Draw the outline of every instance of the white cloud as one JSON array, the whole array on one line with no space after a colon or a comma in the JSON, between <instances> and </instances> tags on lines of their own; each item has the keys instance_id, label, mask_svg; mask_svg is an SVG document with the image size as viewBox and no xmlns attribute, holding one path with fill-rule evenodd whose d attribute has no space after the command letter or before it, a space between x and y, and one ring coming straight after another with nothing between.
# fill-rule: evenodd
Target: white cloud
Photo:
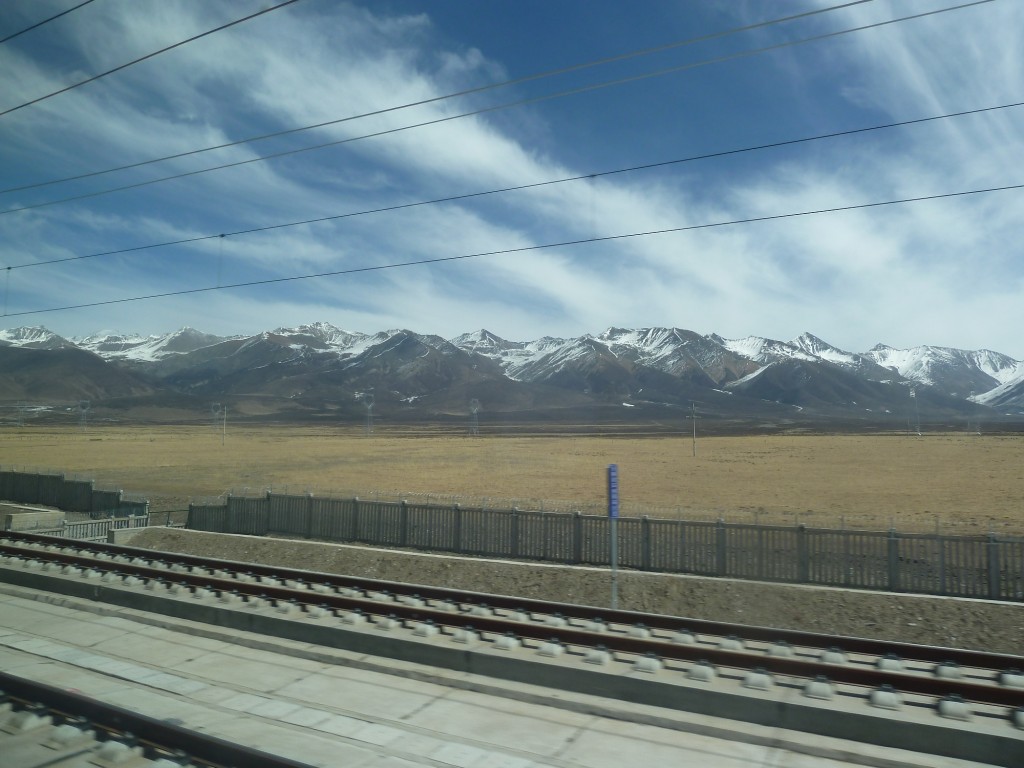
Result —
<instances>
[{"instance_id":1,"label":"white cloud","mask_svg":"<svg viewBox=\"0 0 1024 768\"><path fill-rule=\"evenodd\" d=\"M1009 192L494 256L437 265L156 301L146 305L145 332L188 324L220 333L323 320L366 332L397 325L447 335L484 326L511 338L596 332L610 325L675 325L735 337L758 333L789 338L805 330L857 352L876 343L987 346L1024 358L1016 328L1024 324L1019 236L1024 194ZM468 200L238 236L60 268L96 296L115 298L212 284L368 267L1014 183L1024 144L1024 110L1016 109L737 158L728 166L711 161L652 172L617 175ZM33 181L417 101L503 78L511 62L489 60L473 40L446 45L427 15L390 15L373 6L340 5L271 14L17 113L0 126L0 140L21 176ZM543 104L520 111L468 118L23 214L0 215L0 261L40 260L377 208L441 196L579 175L608 167L604 146L578 146L554 129ZM780 111L801 109L824 91L836 110L830 130L1008 102L1020 98L1024 61L1016 36L1024 17L1019 4L995 4L873 30L742 64L760 68ZM218 6L168 2L110 5L100 13L76 13L70 60L92 72L223 22ZM441 117L516 97L499 90L485 96L438 103L91 181L0 197L0 208L130 181ZM714 89L746 93L707 68L686 76L708 82L707 103L687 101L688 138L703 120L737 132L728 141L763 136L738 103L719 113ZM644 135L674 136L673 79L643 85L666 113L637 113L633 132L602 137L618 157L642 157ZM6 45L0 64L18 73L7 94L12 103L67 82L58 63ZM13 298L18 307L67 304L76 291L17 280ZM141 312L133 303L54 322L122 327ZM864 24L896 9L867 7L845 15ZM579 120L591 120L602 101L579 100ZM807 115L803 135L822 130L820 112ZM932 4L908 2L904 15ZM697 152L681 141L676 156Z\"/></svg>"}]
</instances>

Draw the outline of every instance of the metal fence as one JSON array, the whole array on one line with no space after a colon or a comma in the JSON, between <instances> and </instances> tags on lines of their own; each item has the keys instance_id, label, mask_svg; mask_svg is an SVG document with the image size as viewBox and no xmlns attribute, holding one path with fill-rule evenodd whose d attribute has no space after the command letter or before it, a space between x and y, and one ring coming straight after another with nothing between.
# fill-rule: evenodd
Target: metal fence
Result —
<instances>
[{"instance_id":1,"label":"metal fence","mask_svg":"<svg viewBox=\"0 0 1024 768\"><path fill-rule=\"evenodd\" d=\"M61 526L55 528L35 530L31 532L78 540L93 541L108 541L108 533L113 530L144 528L150 525L149 515L134 515L130 517L111 518L74 522L63 522Z\"/></svg>"},{"instance_id":2,"label":"metal fence","mask_svg":"<svg viewBox=\"0 0 1024 768\"><path fill-rule=\"evenodd\" d=\"M845 530L635 517L621 517L618 522L619 566L638 570L1016 601L1024 600L1024 538ZM580 513L488 509L268 493L257 497L228 496L223 505L191 504L187 528L214 532L298 537L479 556L598 566L610 566L610 525L606 516Z\"/></svg>"},{"instance_id":3,"label":"metal fence","mask_svg":"<svg viewBox=\"0 0 1024 768\"><path fill-rule=\"evenodd\" d=\"M121 490L95 490L93 480L67 479L63 474L22 472L0 469L0 499L21 504L35 504L72 512L87 513L94 517L119 517L147 515L149 510L148 500L127 500Z\"/></svg>"}]
</instances>

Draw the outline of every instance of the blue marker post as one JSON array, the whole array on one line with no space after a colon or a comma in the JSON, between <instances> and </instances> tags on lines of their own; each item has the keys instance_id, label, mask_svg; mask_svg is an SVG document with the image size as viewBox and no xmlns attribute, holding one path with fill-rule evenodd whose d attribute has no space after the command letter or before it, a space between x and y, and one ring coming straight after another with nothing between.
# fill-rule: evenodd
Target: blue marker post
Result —
<instances>
[{"instance_id":1,"label":"blue marker post","mask_svg":"<svg viewBox=\"0 0 1024 768\"><path fill-rule=\"evenodd\" d=\"M619 514L619 491L618 468L616 464L610 464L607 470L608 504L609 527L610 533L610 558L612 579L611 584L611 610L618 610L618 583L617 579L618 559L617 522Z\"/></svg>"}]
</instances>

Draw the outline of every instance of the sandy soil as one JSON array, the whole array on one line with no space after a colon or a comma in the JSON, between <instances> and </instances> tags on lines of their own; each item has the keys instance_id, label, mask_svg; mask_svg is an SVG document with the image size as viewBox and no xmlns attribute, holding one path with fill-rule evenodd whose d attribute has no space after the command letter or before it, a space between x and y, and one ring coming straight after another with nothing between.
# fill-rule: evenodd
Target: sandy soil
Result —
<instances>
[{"instance_id":1,"label":"sandy soil","mask_svg":"<svg viewBox=\"0 0 1024 768\"><path fill-rule=\"evenodd\" d=\"M695 457L691 435L637 437L577 436L464 436L385 430L368 437L357 431L322 427L229 427L224 446L219 433L197 427L91 427L87 433L34 426L0 430L0 466L47 469L95 479L102 487L116 487L148 497L155 511L186 509L189 498L213 498L228 492L274 491L370 496L375 492L414 499L430 493L471 506L486 498L488 506L528 507L543 501L548 509L571 504L598 510L604 502L606 466L619 464L623 514L768 523L934 532L1024 534L1024 437L1017 435L927 434L922 437L902 435L787 435L698 437Z\"/></svg>"},{"instance_id":2,"label":"sandy soil","mask_svg":"<svg viewBox=\"0 0 1024 768\"><path fill-rule=\"evenodd\" d=\"M695 618L801 630L1024 655L1024 605L977 600L919 596L620 571L619 608ZM583 604L600 607L609 605L611 584L609 570L453 557L312 542L206 533L166 528L142 529L128 545L235 561L256 562L339 574Z\"/></svg>"}]
</instances>

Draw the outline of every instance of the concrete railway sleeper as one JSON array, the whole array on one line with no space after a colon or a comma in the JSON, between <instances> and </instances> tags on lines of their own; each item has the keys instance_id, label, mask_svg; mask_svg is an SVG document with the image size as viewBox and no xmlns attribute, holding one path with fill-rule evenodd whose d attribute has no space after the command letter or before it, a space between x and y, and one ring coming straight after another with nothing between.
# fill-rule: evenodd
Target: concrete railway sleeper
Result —
<instances>
[{"instance_id":1,"label":"concrete railway sleeper","mask_svg":"<svg viewBox=\"0 0 1024 768\"><path fill-rule=\"evenodd\" d=\"M1024 686L1024 657L1013 655L807 632L559 603L532 599L322 573L252 563L230 562L183 554L155 553L151 550L94 542L75 542L34 534L0 532L0 540L30 545L56 555L66 553L68 563L89 564L89 557L114 558L121 572L147 575L146 567L161 570L166 578L174 580L185 574L210 582L214 578L234 579L241 583L232 589L252 595L252 587L243 584L258 584L264 594L272 587L294 585L301 590L430 608L482 617L490 615L537 621L546 625L595 630L596 626L634 636L659 636L677 642L719 646L726 649L755 649L777 656L816 656L831 662L871 663L886 669L931 670L943 678L981 677Z\"/></svg>"},{"instance_id":2,"label":"concrete railway sleeper","mask_svg":"<svg viewBox=\"0 0 1024 768\"><path fill-rule=\"evenodd\" d=\"M768 724L977 760L979 756L964 741L985 745L984 754L1010 755L1015 762L993 762L1001 766L1024 763L1024 657L933 648L716 623L365 580L102 545L86 545L21 534L0 545L0 581L177 617L496 677L540 679L545 685Z\"/></svg>"}]
</instances>

